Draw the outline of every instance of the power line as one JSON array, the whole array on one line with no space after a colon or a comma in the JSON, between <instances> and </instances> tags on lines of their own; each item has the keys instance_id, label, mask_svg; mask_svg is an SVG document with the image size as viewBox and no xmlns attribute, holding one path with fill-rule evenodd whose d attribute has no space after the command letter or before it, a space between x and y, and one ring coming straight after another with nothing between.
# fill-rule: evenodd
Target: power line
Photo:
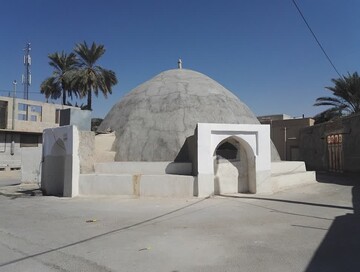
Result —
<instances>
[{"instance_id":1,"label":"power line","mask_svg":"<svg viewBox=\"0 0 360 272\"><path fill-rule=\"evenodd\" d=\"M0 92L6 93L4 92L9 93L10 92L11 93L14 91L12 90L8 90L0 89ZM29 91L29 93L38 94L45 95L43 94L42 93L38 91L39 92L33 91Z\"/></svg>"},{"instance_id":2,"label":"power line","mask_svg":"<svg viewBox=\"0 0 360 272\"><path fill-rule=\"evenodd\" d=\"M341 79L342 77L335 66L331 60L329 56L326 52L318 39L308 23L300 9L295 0L292 0L292 1L302 18L306 25L316 41L322 51L327 59L328 60L335 71L339 76Z\"/></svg>"}]
</instances>

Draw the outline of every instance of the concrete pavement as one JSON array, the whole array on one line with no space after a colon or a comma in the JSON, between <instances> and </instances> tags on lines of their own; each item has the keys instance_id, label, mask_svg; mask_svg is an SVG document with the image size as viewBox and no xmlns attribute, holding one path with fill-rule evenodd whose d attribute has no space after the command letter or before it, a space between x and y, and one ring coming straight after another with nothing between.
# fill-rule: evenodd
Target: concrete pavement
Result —
<instances>
[{"instance_id":1,"label":"concrete pavement","mask_svg":"<svg viewBox=\"0 0 360 272\"><path fill-rule=\"evenodd\" d=\"M5 171L0 173L0 195L7 196L13 198L21 197L24 196L28 195L32 196L37 195L42 195L39 184L33 184L35 183L30 184L26 183L21 184L21 171L17 170L13 171Z\"/></svg>"},{"instance_id":2,"label":"concrete pavement","mask_svg":"<svg viewBox=\"0 0 360 272\"><path fill-rule=\"evenodd\" d=\"M73 199L53 197L22 195L15 197L9 195L0 195L0 271L207 271L360 271L359 204L360 193L357 178L330 177L322 174L319 178L321 183L299 187L272 195L262 196L243 194L222 196L206 199L127 198L111 197L84 198L78 197Z\"/></svg>"},{"instance_id":3,"label":"concrete pavement","mask_svg":"<svg viewBox=\"0 0 360 272\"><path fill-rule=\"evenodd\" d=\"M21 172L18 170L14 171L1 171L0 174L0 188L3 187L8 186L17 185L21 183Z\"/></svg>"}]
</instances>

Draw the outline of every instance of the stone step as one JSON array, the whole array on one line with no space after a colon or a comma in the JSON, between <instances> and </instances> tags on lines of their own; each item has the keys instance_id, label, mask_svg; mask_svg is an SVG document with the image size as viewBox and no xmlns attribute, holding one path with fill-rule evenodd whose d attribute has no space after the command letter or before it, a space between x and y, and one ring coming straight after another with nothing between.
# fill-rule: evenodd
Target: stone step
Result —
<instances>
[{"instance_id":1,"label":"stone step","mask_svg":"<svg viewBox=\"0 0 360 272\"><path fill-rule=\"evenodd\" d=\"M133 181L133 176L129 174L122 174L124 175L116 174L80 174L79 181L79 194L82 195L126 195L130 196L134 195Z\"/></svg>"},{"instance_id":2,"label":"stone step","mask_svg":"<svg viewBox=\"0 0 360 272\"><path fill-rule=\"evenodd\" d=\"M145 175L141 176L140 185L140 196L165 197L194 197L194 187L195 177L191 176L179 175Z\"/></svg>"},{"instance_id":3,"label":"stone step","mask_svg":"<svg viewBox=\"0 0 360 272\"><path fill-rule=\"evenodd\" d=\"M163 162L108 162L106 163L95 163L94 167L95 169L95 173L120 174L137 174L154 175L152 174L159 175L171 174L182 175L192 175L192 163L185 163Z\"/></svg>"},{"instance_id":4,"label":"stone step","mask_svg":"<svg viewBox=\"0 0 360 272\"><path fill-rule=\"evenodd\" d=\"M97 173L93 174L81 174L79 181L79 195L112 195L135 196L168 197L193 197L195 177L182 175L142 175L120 174L102 174Z\"/></svg>"},{"instance_id":5,"label":"stone step","mask_svg":"<svg viewBox=\"0 0 360 272\"><path fill-rule=\"evenodd\" d=\"M116 153L115 151L98 151L96 154L95 158L96 162L101 163L103 163L114 162Z\"/></svg>"},{"instance_id":6,"label":"stone step","mask_svg":"<svg viewBox=\"0 0 360 272\"><path fill-rule=\"evenodd\" d=\"M307 184L315 183L316 181L316 173L313 171L308 171L306 172L297 172L280 175L272 175L271 178L272 186L273 188L273 192L281 191L281 190L290 188L296 186Z\"/></svg>"},{"instance_id":7,"label":"stone step","mask_svg":"<svg viewBox=\"0 0 360 272\"><path fill-rule=\"evenodd\" d=\"M307 172L306 171L305 163L302 161L281 161L279 162L272 162L271 165L271 175L273 176L287 174L303 172Z\"/></svg>"}]
</instances>

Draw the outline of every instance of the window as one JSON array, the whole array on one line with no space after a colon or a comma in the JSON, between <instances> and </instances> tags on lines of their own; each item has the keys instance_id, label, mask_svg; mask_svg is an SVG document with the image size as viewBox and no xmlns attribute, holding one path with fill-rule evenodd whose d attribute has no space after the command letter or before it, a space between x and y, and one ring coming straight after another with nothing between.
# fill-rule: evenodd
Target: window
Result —
<instances>
[{"instance_id":1,"label":"window","mask_svg":"<svg viewBox=\"0 0 360 272\"><path fill-rule=\"evenodd\" d=\"M0 101L0 128L2 129L6 129L7 127L7 118L8 102L6 101Z\"/></svg>"},{"instance_id":2,"label":"window","mask_svg":"<svg viewBox=\"0 0 360 272\"><path fill-rule=\"evenodd\" d=\"M29 134L21 134L20 137L20 147L38 147L39 140L39 135Z\"/></svg>"}]
</instances>

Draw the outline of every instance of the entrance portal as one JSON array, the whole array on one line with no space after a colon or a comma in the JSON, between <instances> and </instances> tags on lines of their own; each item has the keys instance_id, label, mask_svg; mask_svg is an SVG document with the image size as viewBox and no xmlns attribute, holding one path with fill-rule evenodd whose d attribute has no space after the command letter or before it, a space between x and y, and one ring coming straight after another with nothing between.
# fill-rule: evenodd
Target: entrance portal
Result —
<instances>
[{"instance_id":1,"label":"entrance portal","mask_svg":"<svg viewBox=\"0 0 360 272\"><path fill-rule=\"evenodd\" d=\"M198 123L197 132L197 145L196 168L194 169L197 174L195 186L195 196L206 196L213 195L216 189L217 193L235 193L239 192L262 193L272 192L272 188L270 180L271 170L271 160L270 129L268 125L243 124L220 124ZM221 171L223 165L221 164L222 158L214 165L214 156L218 155L223 157L225 152L217 151L221 145L220 150L224 150L234 159L226 159L232 166L236 168L237 172L227 188L227 183L221 173L230 174L226 171ZM226 142L230 143L223 146L221 146ZM238 154L234 158L234 153ZM214 184L216 180L216 187ZM238 166L236 160L238 160Z\"/></svg>"},{"instance_id":2,"label":"entrance portal","mask_svg":"<svg viewBox=\"0 0 360 272\"><path fill-rule=\"evenodd\" d=\"M214 163L214 194L233 193L245 193L249 192L249 165L247 153L245 149L235 137L230 137L220 142L215 150L213 155Z\"/></svg>"}]
</instances>

